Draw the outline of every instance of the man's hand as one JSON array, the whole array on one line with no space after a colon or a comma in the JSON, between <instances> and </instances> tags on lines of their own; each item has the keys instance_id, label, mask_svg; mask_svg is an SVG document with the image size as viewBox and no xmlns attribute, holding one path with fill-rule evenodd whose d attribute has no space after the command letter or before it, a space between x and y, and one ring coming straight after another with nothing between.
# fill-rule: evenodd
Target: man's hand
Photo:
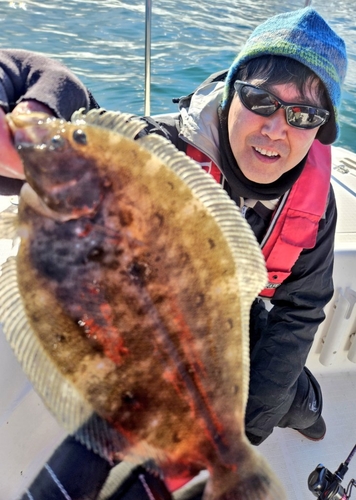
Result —
<instances>
[{"instance_id":1,"label":"man's hand","mask_svg":"<svg viewBox=\"0 0 356 500\"><path fill-rule=\"evenodd\" d=\"M18 179L24 179L24 172L22 162L13 144L12 135L5 117L5 113L0 107L0 175ZM19 103L12 112L12 114L19 114L33 112L35 111L48 113L49 115L53 115L53 111L45 105L33 100L30 100Z\"/></svg>"}]
</instances>

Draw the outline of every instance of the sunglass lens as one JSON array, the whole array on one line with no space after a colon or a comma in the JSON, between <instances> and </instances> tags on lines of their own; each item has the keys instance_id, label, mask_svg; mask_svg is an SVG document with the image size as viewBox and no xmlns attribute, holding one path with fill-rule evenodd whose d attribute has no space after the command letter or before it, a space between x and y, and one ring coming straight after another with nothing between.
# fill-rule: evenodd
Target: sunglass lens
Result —
<instances>
[{"instance_id":1,"label":"sunglass lens","mask_svg":"<svg viewBox=\"0 0 356 500\"><path fill-rule=\"evenodd\" d=\"M264 116L269 116L273 114L279 107L279 103L274 99L272 95L261 89L253 87L247 86L243 86L240 92L240 96L243 103L247 109L251 110L257 114Z\"/></svg>"},{"instance_id":2,"label":"sunglass lens","mask_svg":"<svg viewBox=\"0 0 356 500\"><path fill-rule=\"evenodd\" d=\"M320 115L318 110L314 108L307 106L288 106L286 110L287 112L287 120L289 124L293 126L305 129L317 127L321 125L325 122L325 117Z\"/></svg>"}]
</instances>

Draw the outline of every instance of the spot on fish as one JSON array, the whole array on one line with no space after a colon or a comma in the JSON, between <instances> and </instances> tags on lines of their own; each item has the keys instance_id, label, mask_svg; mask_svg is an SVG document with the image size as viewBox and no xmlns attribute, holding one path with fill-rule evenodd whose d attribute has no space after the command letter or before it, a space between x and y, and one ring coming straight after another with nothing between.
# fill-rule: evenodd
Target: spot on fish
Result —
<instances>
[{"instance_id":1,"label":"spot on fish","mask_svg":"<svg viewBox=\"0 0 356 500\"><path fill-rule=\"evenodd\" d=\"M60 334L56 334L55 339L56 342L59 343L63 342L67 339L66 338L64 335Z\"/></svg>"},{"instance_id":2,"label":"spot on fish","mask_svg":"<svg viewBox=\"0 0 356 500\"><path fill-rule=\"evenodd\" d=\"M176 432L172 433L172 438L173 442L177 444L181 442L182 439L181 438L178 433L179 432Z\"/></svg>"},{"instance_id":3,"label":"spot on fish","mask_svg":"<svg viewBox=\"0 0 356 500\"><path fill-rule=\"evenodd\" d=\"M161 213L157 212L156 211L153 215L153 221L152 219L153 224L159 226L157 227L162 227L164 223L164 217Z\"/></svg>"},{"instance_id":4,"label":"spot on fish","mask_svg":"<svg viewBox=\"0 0 356 500\"><path fill-rule=\"evenodd\" d=\"M132 212L129 210L120 210L119 215L119 219L121 226L129 226L133 221L134 220Z\"/></svg>"},{"instance_id":5,"label":"spot on fish","mask_svg":"<svg viewBox=\"0 0 356 500\"><path fill-rule=\"evenodd\" d=\"M125 424L126 429L134 429L141 426L142 412L147 410L150 405L146 395L142 393L138 393L130 391L124 391L121 396L121 403L122 405L120 409L121 418L121 422Z\"/></svg>"},{"instance_id":6,"label":"spot on fish","mask_svg":"<svg viewBox=\"0 0 356 500\"><path fill-rule=\"evenodd\" d=\"M105 254L104 250L100 247L96 247L91 249L87 256L88 261L90 261L101 262Z\"/></svg>"},{"instance_id":7,"label":"spot on fish","mask_svg":"<svg viewBox=\"0 0 356 500\"><path fill-rule=\"evenodd\" d=\"M214 240L210 238L209 237L208 241L210 248L211 249L215 248L216 245Z\"/></svg>"},{"instance_id":8,"label":"spot on fish","mask_svg":"<svg viewBox=\"0 0 356 500\"><path fill-rule=\"evenodd\" d=\"M129 273L134 280L142 284L146 282L150 274L150 270L147 264L143 262L135 261L134 261L129 269Z\"/></svg>"},{"instance_id":9,"label":"spot on fish","mask_svg":"<svg viewBox=\"0 0 356 500\"><path fill-rule=\"evenodd\" d=\"M204 294L200 294L196 296L195 303L196 306L200 306L204 304L205 300L205 298Z\"/></svg>"},{"instance_id":10,"label":"spot on fish","mask_svg":"<svg viewBox=\"0 0 356 500\"><path fill-rule=\"evenodd\" d=\"M121 398L123 403L125 404L129 404L130 405L134 403L135 402L135 398L132 392L128 391L124 393L123 393Z\"/></svg>"},{"instance_id":11,"label":"spot on fish","mask_svg":"<svg viewBox=\"0 0 356 500\"><path fill-rule=\"evenodd\" d=\"M190 261L190 255L186 252L182 252L180 255L180 262L182 266L183 266L189 263Z\"/></svg>"},{"instance_id":12,"label":"spot on fish","mask_svg":"<svg viewBox=\"0 0 356 500\"><path fill-rule=\"evenodd\" d=\"M232 330L234 326L234 322L233 319L229 318L226 322L226 325L228 330Z\"/></svg>"}]
</instances>

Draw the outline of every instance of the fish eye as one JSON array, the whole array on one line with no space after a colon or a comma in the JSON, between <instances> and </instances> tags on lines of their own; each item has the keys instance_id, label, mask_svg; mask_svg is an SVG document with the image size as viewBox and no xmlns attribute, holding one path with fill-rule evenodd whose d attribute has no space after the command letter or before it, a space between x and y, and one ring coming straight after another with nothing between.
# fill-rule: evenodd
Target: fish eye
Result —
<instances>
[{"instance_id":1,"label":"fish eye","mask_svg":"<svg viewBox=\"0 0 356 500\"><path fill-rule=\"evenodd\" d=\"M57 134L52 137L50 143L50 149L55 150L55 149L59 149L62 147L63 147L65 141L64 140L61 136Z\"/></svg>"},{"instance_id":2,"label":"fish eye","mask_svg":"<svg viewBox=\"0 0 356 500\"><path fill-rule=\"evenodd\" d=\"M80 129L76 129L73 133L73 140L79 144L87 145L87 139L86 135L84 131Z\"/></svg>"}]
</instances>

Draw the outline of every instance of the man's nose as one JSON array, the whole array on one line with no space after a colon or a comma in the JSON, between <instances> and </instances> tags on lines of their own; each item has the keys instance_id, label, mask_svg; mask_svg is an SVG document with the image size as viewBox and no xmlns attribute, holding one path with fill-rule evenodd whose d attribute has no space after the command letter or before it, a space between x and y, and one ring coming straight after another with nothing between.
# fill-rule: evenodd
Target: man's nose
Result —
<instances>
[{"instance_id":1,"label":"man's nose","mask_svg":"<svg viewBox=\"0 0 356 500\"><path fill-rule=\"evenodd\" d=\"M289 126L286 120L286 113L284 109L280 108L274 113L270 116L265 118L261 130L262 134L267 136L273 140L282 139L286 136Z\"/></svg>"}]
</instances>

